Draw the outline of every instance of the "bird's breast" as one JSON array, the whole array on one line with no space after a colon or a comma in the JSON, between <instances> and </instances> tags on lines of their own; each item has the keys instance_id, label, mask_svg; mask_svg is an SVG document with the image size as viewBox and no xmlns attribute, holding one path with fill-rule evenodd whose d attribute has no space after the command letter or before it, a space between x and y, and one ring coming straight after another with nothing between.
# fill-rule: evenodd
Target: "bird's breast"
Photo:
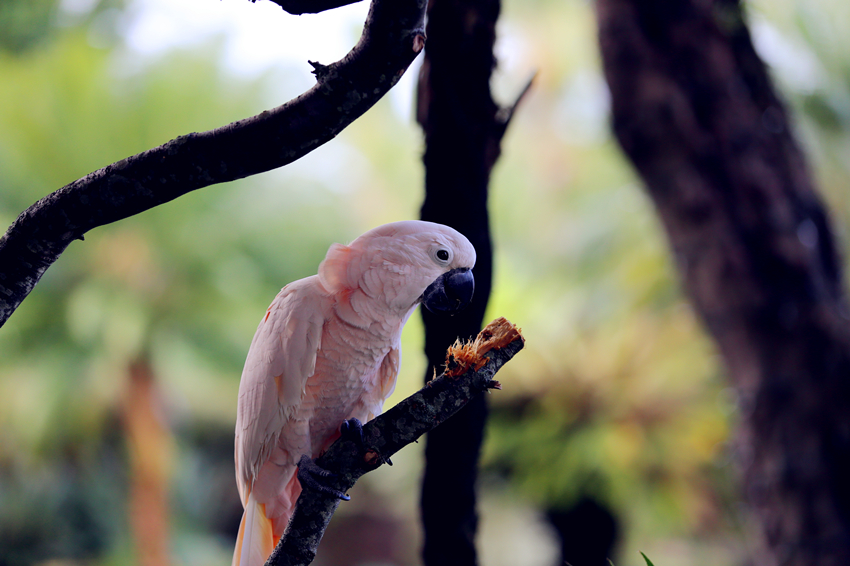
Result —
<instances>
[{"instance_id":1,"label":"bird's breast","mask_svg":"<svg viewBox=\"0 0 850 566\"><path fill-rule=\"evenodd\" d=\"M314 452L321 450L330 438L335 438L342 421L352 417L365 421L368 415L363 414L363 399L374 389L380 386L380 369L384 359L399 339L391 333L385 333L382 327L372 330L354 327L339 319L327 321L323 330L322 345L316 360L315 373L308 379L300 412L310 421L310 434Z\"/></svg>"}]
</instances>

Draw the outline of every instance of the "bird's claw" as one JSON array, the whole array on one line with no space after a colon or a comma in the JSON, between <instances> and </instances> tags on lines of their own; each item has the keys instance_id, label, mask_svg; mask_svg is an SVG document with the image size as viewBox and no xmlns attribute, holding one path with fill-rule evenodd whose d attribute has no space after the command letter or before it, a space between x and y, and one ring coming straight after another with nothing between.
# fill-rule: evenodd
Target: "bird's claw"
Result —
<instances>
[{"instance_id":1,"label":"bird's claw","mask_svg":"<svg viewBox=\"0 0 850 566\"><path fill-rule=\"evenodd\" d=\"M330 487L317 480L316 477L325 478L333 478L337 475L319 466L305 454L299 459L297 476L302 486L325 494L333 496L345 501L349 501L351 497L343 492Z\"/></svg>"},{"instance_id":2,"label":"bird's claw","mask_svg":"<svg viewBox=\"0 0 850 566\"><path fill-rule=\"evenodd\" d=\"M362 423L356 418L351 418L344 421L340 426L340 434L343 439L353 441L358 447L361 452L366 452L366 448ZM382 462L392 466L393 464L389 457L380 456Z\"/></svg>"},{"instance_id":3,"label":"bird's claw","mask_svg":"<svg viewBox=\"0 0 850 566\"><path fill-rule=\"evenodd\" d=\"M351 418L342 422L340 426L340 433L342 438L355 442L362 451L364 446L363 427L362 423L356 418Z\"/></svg>"}]
</instances>

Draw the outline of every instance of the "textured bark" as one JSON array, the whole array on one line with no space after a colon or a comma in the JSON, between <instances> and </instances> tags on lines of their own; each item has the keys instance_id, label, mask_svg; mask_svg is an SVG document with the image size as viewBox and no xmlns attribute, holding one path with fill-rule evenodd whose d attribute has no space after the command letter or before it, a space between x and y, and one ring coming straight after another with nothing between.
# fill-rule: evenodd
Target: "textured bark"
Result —
<instances>
[{"instance_id":1,"label":"textured bark","mask_svg":"<svg viewBox=\"0 0 850 566\"><path fill-rule=\"evenodd\" d=\"M426 144L424 156L426 194L421 213L422 219L449 225L464 234L477 250L477 261L474 271L476 286L474 300L466 310L450 319L441 318L423 310L426 333L425 350L429 360L426 382L443 362L443 351L458 337L467 338L476 334L481 326L491 287L492 254L487 207L487 196L490 171L499 155L501 139L508 120L492 99L489 84L495 61L493 55L496 22L500 11L500 0L430 0L428 10L428 43L420 76L418 96L418 120L424 131ZM423 558L426 566L472 565L476 563L474 537L477 527L475 488L478 460L487 413L486 399L481 395L446 425L429 434L426 446L426 464L423 482L421 508L424 530Z\"/></svg>"},{"instance_id":2,"label":"textured bark","mask_svg":"<svg viewBox=\"0 0 850 566\"><path fill-rule=\"evenodd\" d=\"M452 348L445 356L451 359L450 370L363 427L363 447L351 440L340 437L316 462L319 466L336 474L335 479L326 481L329 486L342 492L349 490L362 475L379 467L399 450L446 421L473 400L483 396L483 392L502 387L493 379L496 372L524 347L524 340L516 327L503 317L494 321L481 332L474 343L463 348ZM305 489L300 495L292 518L283 537L267 562L267 566L285 566L308 565L315 557L317 548L327 526L341 500L319 492Z\"/></svg>"},{"instance_id":3,"label":"textured bark","mask_svg":"<svg viewBox=\"0 0 850 566\"><path fill-rule=\"evenodd\" d=\"M359 2L362 0L270 0L277 4L287 12L294 15L310 14L314 14ZM251 0L252 3L258 0Z\"/></svg>"},{"instance_id":4,"label":"textured bark","mask_svg":"<svg viewBox=\"0 0 850 566\"><path fill-rule=\"evenodd\" d=\"M202 187L246 177L291 163L331 139L372 106L396 83L424 45L423 21L425 0L373 0L360 41L341 61L327 65L313 64L318 82L312 89L280 107L208 132L189 134L96 171L43 198L20 215L0 240L0 326L4 323L71 242L93 228L134 215Z\"/></svg>"},{"instance_id":5,"label":"textured bark","mask_svg":"<svg viewBox=\"0 0 850 566\"><path fill-rule=\"evenodd\" d=\"M736 443L745 496L758 526L762 548L752 557L756 566L850 565L850 383L850 314L843 289L840 262L824 206L817 195L804 157L792 134L787 111L776 94L764 66L755 53L738 4L733 0L598 0L599 38L605 71L612 95L614 132L644 180L668 235L685 288L719 347L740 400L740 422Z\"/></svg>"}]
</instances>

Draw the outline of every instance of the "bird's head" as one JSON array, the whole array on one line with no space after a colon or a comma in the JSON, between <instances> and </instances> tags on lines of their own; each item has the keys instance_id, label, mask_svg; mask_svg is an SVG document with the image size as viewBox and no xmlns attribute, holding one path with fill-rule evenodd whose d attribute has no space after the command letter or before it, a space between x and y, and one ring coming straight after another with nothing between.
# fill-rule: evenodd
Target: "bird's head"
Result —
<instances>
[{"instance_id":1,"label":"bird's head","mask_svg":"<svg viewBox=\"0 0 850 566\"><path fill-rule=\"evenodd\" d=\"M421 302L431 311L451 314L464 308L471 301L474 289L474 278L472 272L476 258L475 250L467 238L455 230L444 225L422 221L402 221L384 225L363 234L347 246L334 243L318 270L323 287L332 292L348 289L358 289L370 298L382 301L391 308L407 312Z\"/></svg>"}]
</instances>

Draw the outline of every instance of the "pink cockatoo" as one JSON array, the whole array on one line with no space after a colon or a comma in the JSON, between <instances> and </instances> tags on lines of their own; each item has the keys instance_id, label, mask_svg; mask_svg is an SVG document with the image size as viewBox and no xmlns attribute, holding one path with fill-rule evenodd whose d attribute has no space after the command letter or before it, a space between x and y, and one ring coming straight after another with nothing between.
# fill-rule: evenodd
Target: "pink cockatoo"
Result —
<instances>
[{"instance_id":1,"label":"pink cockatoo","mask_svg":"<svg viewBox=\"0 0 850 566\"><path fill-rule=\"evenodd\" d=\"M402 221L378 227L360 236L349 245L332 244L316 275L285 285L261 320L249 350L240 382L235 437L236 478L244 510L233 559L233 566L262 566L287 526L301 487L296 471L301 455L316 458L340 435L340 425L350 417L365 422L382 413L382 406L395 387L400 361L400 335L404 325L420 301L430 310L450 313L462 309L471 299L475 282L471 272L477 254L465 236L447 226L423 221Z\"/></svg>"}]
</instances>

